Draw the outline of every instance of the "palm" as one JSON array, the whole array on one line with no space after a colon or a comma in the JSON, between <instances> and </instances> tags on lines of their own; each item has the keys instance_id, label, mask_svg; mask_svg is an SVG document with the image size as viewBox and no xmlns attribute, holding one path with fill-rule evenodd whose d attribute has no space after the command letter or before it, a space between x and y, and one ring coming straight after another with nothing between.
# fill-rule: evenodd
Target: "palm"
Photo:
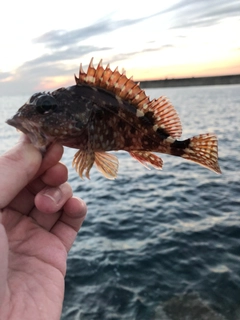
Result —
<instances>
[{"instance_id":1,"label":"palm","mask_svg":"<svg viewBox=\"0 0 240 320\"><path fill-rule=\"evenodd\" d=\"M9 192L16 195L10 198L9 193L4 194L4 188L0 197L1 219L5 230L0 227L0 248L3 264L0 270L0 311L1 319L60 319L64 290L64 278L66 270L66 262L67 254L83 221L86 211L84 204L78 199L72 197L72 190L66 182L67 178L67 169L58 162L62 154L62 148L55 144L42 160L36 149L30 151L36 153L34 162L36 164L35 172L24 174L20 171L16 171L15 175L22 175L22 177L15 177L15 182L28 177L28 184L19 190L11 181L9 185L13 189ZM12 160L11 155L0 159L0 172L8 187L8 181L4 178L9 176L2 168ZM31 179L31 174L36 177ZM34 171L31 166L29 170Z\"/></svg>"},{"instance_id":2,"label":"palm","mask_svg":"<svg viewBox=\"0 0 240 320\"><path fill-rule=\"evenodd\" d=\"M21 314L23 319L38 319L37 314L39 314L39 307L43 313L50 311L43 310L46 306L48 310L56 310L58 314L47 315L52 319L59 319L60 317L63 298L64 286L64 278L66 266L66 249L60 240L55 235L50 233L39 226L30 218L24 216L20 217L20 214L9 210L8 215L10 219L12 216L17 217L17 222L15 218L10 223L17 223L16 227L7 230L7 234L9 241L9 250L11 253L9 256L9 266L7 287L10 293L18 299L15 302L15 308L19 308ZM33 317L33 311L36 311L36 316ZM26 309L26 301L28 305ZM60 306L56 309L56 305ZM42 303L39 305L39 300ZM26 315L23 314L26 310Z\"/></svg>"}]
</instances>

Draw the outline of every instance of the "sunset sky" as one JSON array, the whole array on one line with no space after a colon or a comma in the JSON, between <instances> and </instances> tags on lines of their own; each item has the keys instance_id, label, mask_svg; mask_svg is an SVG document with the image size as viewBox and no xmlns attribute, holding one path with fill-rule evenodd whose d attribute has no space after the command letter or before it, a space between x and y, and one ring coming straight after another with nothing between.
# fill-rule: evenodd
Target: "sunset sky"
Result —
<instances>
[{"instance_id":1,"label":"sunset sky","mask_svg":"<svg viewBox=\"0 0 240 320\"><path fill-rule=\"evenodd\" d=\"M65 2L43 0L39 2L23 0L19 1L6 1L1 6L1 13L0 26L1 30L0 59L0 95L31 94L36 91L51 90L74 84L74 73L78 73L79 65L82 61L85 70L92 56L96 65L102 57L104 65L110 63L112 70L118 65L120 70L125 68L128 76L133 75L135 80L140 80L236 74L240 74L240 0L181 0L155 1L149 0L144 2L134 1L91 1L69 0Z\"/></svg>"}]
</instances>

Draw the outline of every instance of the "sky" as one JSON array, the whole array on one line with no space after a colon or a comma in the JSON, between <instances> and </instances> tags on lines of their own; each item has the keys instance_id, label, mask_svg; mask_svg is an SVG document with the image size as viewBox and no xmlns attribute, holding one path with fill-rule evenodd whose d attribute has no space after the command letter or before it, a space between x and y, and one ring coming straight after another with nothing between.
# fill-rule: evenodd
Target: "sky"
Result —
<instances>
[{"instance_id":1,"label":"sky","mask_svg":"<svg viewBox=\"0 0 240 320\"><path fill-rule=\"evenodd\" d=\"M51 91L63 86L75 85L74 74L78 74L80 62L86 70L91 58L94 57L95 67L102 58L105 67L109 62L113 70L118 66L120 70L125 69L128 75L139 81L157 79L240 74L240 0L171 0L165 1L148 0L143 2L131 0L109 1L86 0L50 1L9 0L1 4L0 35L0 95L30 94L40 91Z\"/></svg>"}]
</instances>

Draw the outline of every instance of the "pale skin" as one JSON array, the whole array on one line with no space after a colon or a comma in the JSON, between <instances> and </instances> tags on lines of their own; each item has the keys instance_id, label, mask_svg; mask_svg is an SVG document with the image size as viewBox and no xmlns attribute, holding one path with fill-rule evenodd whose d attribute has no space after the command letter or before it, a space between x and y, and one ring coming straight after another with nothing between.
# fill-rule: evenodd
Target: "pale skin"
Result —
<instances>
[{"instance_id":1,"label":"pale skin","mask_svg":"<svg viewBox=\"0 0 240 320\"><path fill-rule=\"evenodd\" d=\"M66 272L66 264L67 254L70 249L86 215L86 205L81 199L73 197L72 190L67 182L67 168L59 162L63 152L63 147L57 144L51 146L43 158L40 152L29 142L27 138L23 135L17 145L0 157L0 320L30 320L60 319L64 294L64 279Z\"/></svg>"}]
</instances>

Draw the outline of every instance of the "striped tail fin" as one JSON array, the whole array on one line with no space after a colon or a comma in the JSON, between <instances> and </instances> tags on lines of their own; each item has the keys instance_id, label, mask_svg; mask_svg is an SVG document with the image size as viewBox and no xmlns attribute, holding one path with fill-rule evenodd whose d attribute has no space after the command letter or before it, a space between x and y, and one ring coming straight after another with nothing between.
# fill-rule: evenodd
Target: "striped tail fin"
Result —
<instances>
[{"instance_id":1,"label":"striped tail fin","mask_svg":"<svg viewBox=\"0 0 240 320\"><path fill-rule=\"evenodd\" d=\"M191 138L184 141L176 141L171 144L171 154L173 154L197 163L221 175L221 170L218 163L218 144L217 137L212 134L200 134L202 135L195 136Z\"/></svg>"}]
</instances>

